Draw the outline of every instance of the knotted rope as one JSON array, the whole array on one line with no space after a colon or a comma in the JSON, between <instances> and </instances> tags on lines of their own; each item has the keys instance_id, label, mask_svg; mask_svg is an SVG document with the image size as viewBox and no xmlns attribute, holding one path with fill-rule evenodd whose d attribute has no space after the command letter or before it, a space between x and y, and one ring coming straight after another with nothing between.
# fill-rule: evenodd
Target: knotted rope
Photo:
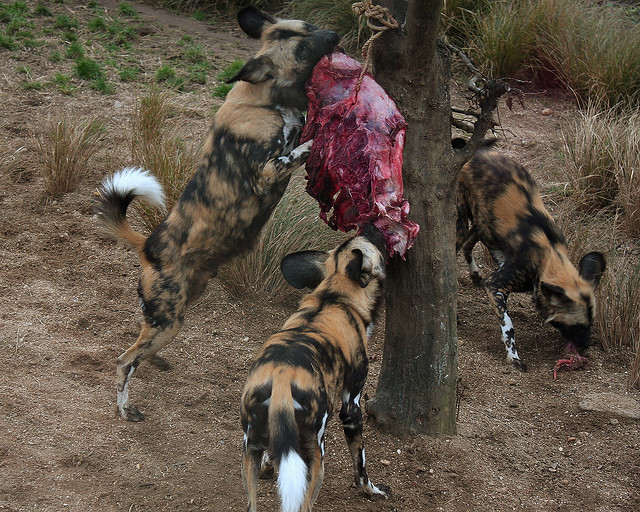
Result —
<instances>
[{"instance_id":1,"label":"knotted rope","mask_svg":"<svg viewBox=\"0 0 640 512\"><path fill-rule=\"evenodd\" d=\"M355 14L359 16L366 16L367 20L367 27L371 30L372 34L368 40L363 44L362 51L362 57L365 61L363 68L356 85L356 93L358 92L365 74L370 69L372 58L371 49L373 42L381 36L386 31L390 29L396 29L400 26L390 13L388 9L382 6L373 4L371 0L366 0L359 2L353 2L352 9Z\"/></svg>"}]
</instances>

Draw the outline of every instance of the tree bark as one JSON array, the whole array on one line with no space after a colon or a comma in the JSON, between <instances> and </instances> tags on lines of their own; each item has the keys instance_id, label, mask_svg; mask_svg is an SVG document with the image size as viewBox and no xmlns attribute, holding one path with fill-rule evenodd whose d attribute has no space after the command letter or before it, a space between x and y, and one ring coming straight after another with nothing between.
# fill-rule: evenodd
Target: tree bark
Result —
<instances>
[{"instance_id":1,"label":"tree bark","mask_svg":"<svg viewBox=\"0 0 640 512\"><path fill-rule=\"evenodd\" d=\"M403 175L406 197L411 205L410 218L422 227L416 242L404 261L396 258L389 263L386 295L386 332L381 372L375 396L367 402L367 411L383 429L398 434L456 434L457 330L456 320L457 282L455 237L457 174L463 162L451 146L450 100L449 96L450 58L448 50L437 41L442 0L391 0L379 2L389 9L399 23L406 22L402 30L388 31L374 46L374 65L376 79L396 102L408 123L404 153Z\"/></svg>"}]
</instances>

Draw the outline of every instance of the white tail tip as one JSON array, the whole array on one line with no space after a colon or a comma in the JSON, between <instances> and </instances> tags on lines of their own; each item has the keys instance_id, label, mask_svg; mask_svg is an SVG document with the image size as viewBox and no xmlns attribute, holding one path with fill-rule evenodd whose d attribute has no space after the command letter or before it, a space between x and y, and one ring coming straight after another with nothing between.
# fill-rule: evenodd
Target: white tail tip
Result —
<instances>
[{"instance_id":1,"label":"white tail tip","mask_svg":"<svg viewBox=\"0 0 640 512\"><path fill-rule=\"evenodd\" d=\"M156 205L163 209L165 208L163 187L149 171L136 167L128 167L116 172L113 176L104 180L101 187L108 193L123 195L133 194L141 200L148 203Z\"/></svg>"},{"instance_id":2,"label":"white tail tip","mask_svg":"<svg viewBox=\"0 0 640 512\"><path fill-rule=\"evenodd\" d=\"M307 468L304 462L301 458L295 451L291 450L281 459L279 466L279 473L277 482L279 494L282 502L282 512L298 512L304 500L307 489Z\"/></svg>"}]
</instances>

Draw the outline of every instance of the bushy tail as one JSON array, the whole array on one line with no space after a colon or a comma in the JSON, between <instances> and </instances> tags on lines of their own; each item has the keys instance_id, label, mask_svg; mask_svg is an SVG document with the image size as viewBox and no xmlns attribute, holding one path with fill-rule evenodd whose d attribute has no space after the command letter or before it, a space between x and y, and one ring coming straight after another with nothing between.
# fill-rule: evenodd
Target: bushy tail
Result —
<instances>
[{"instance_id":1,"label":"bushy tail","mask_svg":"<svg viewBox=\"0 0 640 512\"><path fill-rule=\"evenodd\" d=\"M97 209L102 223L111 234L138 252L142 251L146 237L132 229L126 218L127 207L136 197L148 203L164 208L164 196L162 187L155 177L147 171L140 168L127 167L117 172L111 177L105 179L98 190L98 204Z\"/></svg>"},{"instance_id":2,"label":"bushy tail","mask_svg":"<svg viewBox=\"0 0 640 512\"><path fill-rule=\"evenodd\" d=\"M298 512L304 500L308 484L307 479L308 469L300 454L299 434L295 418L294 408L290 382L286 381L280 384L276 380L273 384L268 416L268 425L272 457L279 466L278 478L277 482L279 495L282 503L282 512Z\"/></svg>"}]
</instances>

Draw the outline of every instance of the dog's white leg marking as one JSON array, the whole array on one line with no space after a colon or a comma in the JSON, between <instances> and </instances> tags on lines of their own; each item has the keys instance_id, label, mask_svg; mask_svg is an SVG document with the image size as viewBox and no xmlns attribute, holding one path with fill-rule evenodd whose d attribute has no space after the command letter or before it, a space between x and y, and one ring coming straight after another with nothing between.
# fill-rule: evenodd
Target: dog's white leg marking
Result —
<instances>
[{"instance_id":1,"label":"dog's white leg marking","mask_svg":"<svg viewBox=\"0 0 640 512\"><path fill-rule=\"evenodd\" d=\"M520 359L515 346L515 336L513 324L506 310L502 314L501 325L502 338L507 352L507 361L510 362L519 361Z\"/></svg>"},{"instance_id":2,"label":"dog's white leg marking","mask_svg":"<svg viewBox=\"0 0 640 512\"><path fill-rule=\"evenodd\" d=\"M322 422L321 426L318 432L317 437L318 444L321 450L322 457L324 458L325 452L325 443L324 436L326 427L326 423L328 418L328 414L329 413L325 412Z\"/></svg>"},{"instance_id":3,"label":"dog's white leg marking","mask_svg":"<svg viewBox=\"0 0 640 512\"><path fill-rule=\"evenodd\" d=\"M479 268L474 257L472 256L468 266L470 274L476 275L479 276L479 272L480 272Z\"/></svg>"},{"instance_id":4,"label":"dog's white leg marking","mask_svg":"<svg viewBox=\"0 0 640 512\"><path fill-rule=\"evenodd\" d=\"M132 366L130 369L125 381L122 391L117 391L117 406L121 416L124 419L126 419L126 415L125 410L128 406L128 402L129 398L128 393L129 380L131 376L136 369Z\"/></svg>"},{"instance_id":5,"label":"dog's white leg marking","mask_svg":"<svg viewBox=\"0 0 640 512\"><path fill-rule=\"evenodd\" d=\"M377 495L387 496L387 493L374 485L367 476L366 478L366 482L362 481L365 479L361 478L360 484L364 492L370 496ZM362 456L362 461L363 469L367 470L366 469L365 451L363 447L361 454Z\"/></svg>"}]
</instances>

